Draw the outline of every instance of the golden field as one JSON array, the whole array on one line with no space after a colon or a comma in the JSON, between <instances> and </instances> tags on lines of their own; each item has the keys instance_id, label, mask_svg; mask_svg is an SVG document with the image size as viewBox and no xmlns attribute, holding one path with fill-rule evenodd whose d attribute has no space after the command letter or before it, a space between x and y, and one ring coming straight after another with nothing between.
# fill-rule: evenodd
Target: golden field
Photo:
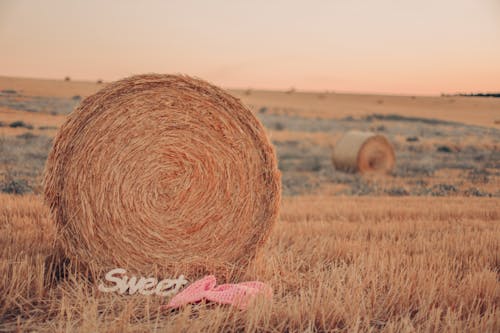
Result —
<instances>
[{"instance_id":1,"label":"golden field","mask_svg":"<svg viewBox=\"0 0 500 333\"><path fill-rule=\"evenodd\" d=\"M433 118L491 127L500 128L500 100L493 98L465 97L454 96L446 97L414 96L396 96L353 94L329 92L292 92L249 90L229 90L234 95L242 99L245 104L255 107L265 105L274 113L290 115L299 115L307 117L332 118L340 118L348 116L356 117L374 113L390 114L394 113L427 118ZM0 90L7 88L15 90L25 95L36 96L46 96L68 98L78 95L85 97L99 90L105 83L100 84L91 82L33 79L5 77L0 76Z\"/></svg>"},{"instance_id":2,"label":"golden field","mask_svg":"<svg viewBox=\"0 0 500 333\"><path fill-rule=\"evenodd\" d=\"M195 332L244 331L288 332L361 331L411 332L417 331L496 332L500 329L500 232L498 199L456 198L360 198L313 196L286 197L283 203L281 218L268 243L247 275L247 279L257 279L269 283L274 289L273 303L259 300L245 312L222 306L201 304L170 312L157 310L166 300L156 296L104 294L97 291L96 284L71 275L59 283L46 281L52 270L45 264L55 238L55 230L39 197L0 195L0 277L0 319L0 331L94 331L126 332L171 331Z\"/></svg>"},{"instance_id":3,"label":"golden field","mask_svg":"<svg viewBox=\"0 0 500 333\"><path fill-rule=\"evenodd\" d=\"M169 300L156 296L104 294L97 290L98 283L72 274L54 280L60 272L51 259L55 253L56 232L41 196L41 174L53 137L69 112L85 97L99 89L103 84L0 77L0 190L0 239L0 331L91 332L207 331L272 332L422 332L499 332L500 326L500 99L467 97L386 96L303 92L231 91L255 112L265 126L276 148L283 177L284 196L279 220L268 243L244 279L265 281L274 288L274 302L258 299L245 313L229 307L203 303L175 311L160 311L159 307ZM330 150L343 132L354 128L385 134L396 148L397 164L392 175L384 177L364 177L337 172L331 165Z\"/></svg>"}]
</instances>

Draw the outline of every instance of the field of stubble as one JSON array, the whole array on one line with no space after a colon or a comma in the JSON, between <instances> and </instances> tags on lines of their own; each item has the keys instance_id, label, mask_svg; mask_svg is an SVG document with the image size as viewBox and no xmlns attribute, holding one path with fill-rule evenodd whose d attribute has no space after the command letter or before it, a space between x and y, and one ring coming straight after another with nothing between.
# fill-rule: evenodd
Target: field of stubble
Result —
<instances>
[{"instance_id":1,"label":"field of stubble","mask_svg":"<svg viewBox=\"0 0 500 333\"><path fill-rule=\"evenodd\" d=\"M159 306L167 301L157 296L104 294L97 291L96 284L71 275L57 283L48 281L52 269L45 260L53 253L54 228L39 197L30 195L20 197L0 195L0 331L105 331L128 332L169 330L175 332L264 331L275 332L372 331L405 332L417 331L494 332L500 330L500 232L498 200L493 198L414 198L297 196L285 198L280 220L268 244L248 273L247 278L265 281L274 287L274 302L257 300L246 313L224 306L202 304L190 306L180 311L158 311Z\"/></svg>"},{"instance_id":2,"label":"field of stubble","mask_svg":"<svg viewBox=\"0 0 500 333\"><path fill-rule=\"evenodd\" d=\"M98 89L98 85L89 83L25 80L0 78L0 193L0 244L0 331L101 331L120 332L179 331L302 332L359 331L408 332L414 331L499 332L500 328L500 134L497 121L500 100L450 97L381 96L234 91L256 114L265 126L276 148L283 177L283 200L280 219L268 243L245 277L270 283L274 290L273 303L259 299L245 312L211 304L198 304L176 311L159 311L159 306L169 300L156 296L104 294L97 290L97 283L72 274L54 280L60 273L51 260L54 253L55 229L42 202L40 180L46 158L57 128L80 99ZM330 159L331 149L342 132L353 128L385 134L395 147L398 161L392 175L380 178L344 174L333 170Z\"/></svg>"}]
</instances>

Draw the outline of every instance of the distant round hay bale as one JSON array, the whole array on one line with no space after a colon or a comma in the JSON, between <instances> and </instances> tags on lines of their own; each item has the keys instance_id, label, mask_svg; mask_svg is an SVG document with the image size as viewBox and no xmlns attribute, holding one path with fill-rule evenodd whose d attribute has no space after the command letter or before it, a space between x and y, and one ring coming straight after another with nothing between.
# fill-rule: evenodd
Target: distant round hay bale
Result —
<instances>
[{"instance_id":1,"label":"distant round hay bale","mask_svg":"<svg viewBox=\"0 0 500 333\"><path fill-rule=\"evenodd\" d=\"M334 148L332 160L336 169L348 172L373 173L389 173L393 168L395 164L395 154L392 146L385 136L376 134L369 132L353 131L349 131L340 139Z\"/></svg>"},{"instance_id":2,"label":"distant round hay bale","mask_svg":"<svg viewBox=\"0 0 500 333\"><path fill-rule=\"evenodd\" d=\"M139 273L160 272L167 274L181 273L191 277L209 272L229 276L245 269L267 238L278 214L281 186L275 153L260 122L239 100L207 82L185 76L151 74L134 76L111 84L84 100L68 118L56 137L47 162L44 178L45 196L58 229L61 245L69 259L100 271L118 267Z\"/></svg>"}]
</instances>

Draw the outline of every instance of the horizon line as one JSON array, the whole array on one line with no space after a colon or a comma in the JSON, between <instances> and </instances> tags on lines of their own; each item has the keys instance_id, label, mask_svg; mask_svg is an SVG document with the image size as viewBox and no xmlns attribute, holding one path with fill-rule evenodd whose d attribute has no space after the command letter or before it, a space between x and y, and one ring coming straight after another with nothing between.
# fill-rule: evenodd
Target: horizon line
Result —
<instances>
[{"instance_id":1,"label":"horizon line","mask_svg":"<svg viewBox=\"0 0 500 333\"><path fill-rule=\"evenodd\" d=\"M333 94L356 95L366 95L389 96L410 97L414 96L427 97L432 97L453 96L457 97L461 94L478 94L499 93L496 91L463 91L432 93L401 93L391 92L369 91L359 91L330 89L302 89L292 85L288 87L280 89L276 88L254 87L249 86L243 87L232 87L215 84L211 81L195 75L187 75L189 76L201 79L227 90L240 91L248 91L273 92L286 93L293 90L293 93L318 94ZM100 80L104 84L114 82L124 78L140 74L133 74L125 76L115 80L109 80L98 78L94 80L78 78L74 79L69 75L62 77L53 77L17 76L0 74L0 77L15 79L25 79L51 81L57 81L66 82L64 78L69 77L69 82L86 83L92 83L96 84ZM170 73L174 75L183 73ZM157 72L147 72L157 74Z\"/></svg>"}]
</instances>

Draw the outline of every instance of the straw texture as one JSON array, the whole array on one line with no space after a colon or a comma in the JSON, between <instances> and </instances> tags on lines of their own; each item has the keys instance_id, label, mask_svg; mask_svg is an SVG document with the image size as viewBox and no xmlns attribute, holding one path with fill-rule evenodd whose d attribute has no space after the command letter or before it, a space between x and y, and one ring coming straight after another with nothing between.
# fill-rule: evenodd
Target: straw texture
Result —
<instances>
[{"instance_id":1,"label":"straw texture","mask_svg":"<svg viewBox=\"0 0 500 333\"><path fill-rule=\"evenodd\" d=\"M395 154L393 148L385 136L379 135L369 132L353 131L349 131L339 140L334 149L332 160L336 169L348 172L373 173L389 173L393 168L395 164Z\"/></svg>"},{"instance_id":2,"label":"straw texture","mask_svg":"<svg viewBox=\"0 0 500 333\"><path fill-rule=\"evenodd\" d=\"M207 82L185 76L150 74L135 76L112 83L88 98L70 115L56 137L47 162L44 179L45 195L58 229L61 246L68 257L87 266L103 270L120 267L136 273L163 272L167 274L182 273L191 279L209 273L230 278L243 271L267 238L278 214L281 188L275 153L259 121L239 100Z\"/></svg>"}]
</instances>

